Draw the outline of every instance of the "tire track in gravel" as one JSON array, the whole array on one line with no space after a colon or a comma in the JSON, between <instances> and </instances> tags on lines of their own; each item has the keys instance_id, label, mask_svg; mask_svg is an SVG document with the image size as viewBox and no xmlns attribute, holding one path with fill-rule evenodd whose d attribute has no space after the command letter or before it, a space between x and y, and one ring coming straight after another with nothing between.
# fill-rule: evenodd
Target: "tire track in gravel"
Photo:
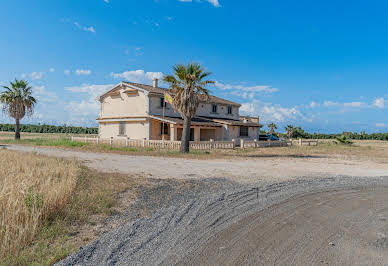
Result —
<instances>
[{"instance_id":1,"label":"tire track in gravel","mask_svg":"<svg viewBox=\"0 0 388 266\"><path fill-rule=\"evenodd\" d=\"M203 193L184 202L173 202L170 207L158 211L155 215L122 225L116 229L103 235L97 240L57 264L58 265L167 265L180 264L184 265L245 264L260 264L260 262L283 264L287 261L296 264L304 261L300 253L310 245L311 256L318 258L316 251L323 248L325 255L329 255L326 245L329 238L328 231L335 235L340 230L342 224L332 226L338 229L325 231L328 223L319 212L320 208L332 210L339 217L330 219L330 223L346 218L347 212L342 210L346 204L335 205L330 198L350 192L355 192L353 200L359 199L356 193L360 193L361 201L363 196L359 189L361 187L376 187L388 185L388 177L372 178L334 177L315 179L308 179L255 187L235 187L225 186L217 193ZM289 221L293 221L292 227L299 227L297 237L291 238ZM249 236L257 234L265 237L265 241L260 241ZM312 221L306 224L305 233L300 219L308 219ZM324 240L308 242L307 240L318 235ZM283 232L283 238L274 232L274 228ZM265 217L266 227L257 226ZM328 197L330 204L316 199ZM343 196L338 198L339 202L348 202ZM361 208L360 214L365 214L366 208ZM275 249L281 253L270 252ZM370 197L373 202L373 190ZM339 242L345 238L337 238ZM223 245L225 250L219 250ZM302 210L309 210L311 214ZM293 247L299 247L299 251ZM317 261L309 261L313 264Z\"/></svg>"}]
</instances>

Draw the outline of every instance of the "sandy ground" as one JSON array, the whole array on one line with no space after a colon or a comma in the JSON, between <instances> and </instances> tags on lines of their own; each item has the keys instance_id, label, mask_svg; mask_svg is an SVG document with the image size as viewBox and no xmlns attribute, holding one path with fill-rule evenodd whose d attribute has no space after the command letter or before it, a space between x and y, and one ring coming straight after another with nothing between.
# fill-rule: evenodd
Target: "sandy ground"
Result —
<instances>
[{"instance_id":1,"label":"sandy ground","mask_svg":"<svg viewBox=\"0 0 388 266\"><path fill-rule=\"evenodd\" d=\"M75 158L81 161L87 166L102 172L116 172L128 174L137 174L145 177L160 178L174 178L178 179L185 178L227 178L240 183L251 184L264 181L273 182L280 182L306 176L308 177L321 176L348 176L369 177L384 176L388 174L388 164L380 163L366 160L362 161L314 156L298 158L291 157L281 158L260 158L232 159L228 160L224 159L203 160L175 158L167 158L148 156L133 156L108 153L97 153L76 151L52 148L12 145L6 147L13 150L33 152L50 156L70 158Z\"/></svg>"},{"instance_id":2,"label":"sandy ground","mask_svg":"<svg viewBox=\"0 0 388 266\"><path fill-rule=\"evenodd\" d=\"M168 204L154 209L153 214L139 219L132 219L130 209L120 217L121 225L105 234L62 261L58 265L322 265L388 265L388 164L369 160L348 160L330 157L276 158L266 159L262 158L202 160L92 153L39 147L9 146L10 149L81 160L86 166L105 172L117 172L140 175L156 180L178 179L193 183L187 189L175 190L165 185L157 189L157 195L168 195ZM144 204L154 204L155 193L151 191L140 200Z\"/></svg>"}]
</instances>

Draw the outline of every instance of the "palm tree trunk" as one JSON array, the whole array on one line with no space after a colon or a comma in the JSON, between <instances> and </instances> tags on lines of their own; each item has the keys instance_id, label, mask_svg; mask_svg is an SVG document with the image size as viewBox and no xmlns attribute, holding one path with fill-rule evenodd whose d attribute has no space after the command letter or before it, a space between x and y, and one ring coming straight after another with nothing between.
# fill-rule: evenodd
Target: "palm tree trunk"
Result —
<instances>
[{"instance_id":1,"label":"palm tree trunk","mask_svg":"<svg viewBox=\"0 0 388 266\"><path fill-rule=\"evenodd\" d=\"M16 120L15 133L15 140L20 140L20 120L18 119L14 119Z\"/></svg>"},{"instance_id":2,"label":"palm tree trunk","mask_svg":"<svg viewBox=\"0 0 388 266\"><path fill-rule=\"evenodd\" d=\"M183 128L182 137L181 143L180 152L184 153L188 153L190 148L190 132L191 122L191 118L184 118L184 124Z\"/></svg>"}]
</instances>

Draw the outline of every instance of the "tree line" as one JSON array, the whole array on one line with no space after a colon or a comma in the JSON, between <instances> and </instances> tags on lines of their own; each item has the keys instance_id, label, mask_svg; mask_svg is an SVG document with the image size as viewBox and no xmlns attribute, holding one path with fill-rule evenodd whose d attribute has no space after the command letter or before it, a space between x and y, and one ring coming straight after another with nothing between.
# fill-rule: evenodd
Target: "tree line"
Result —
<instances>
[{"instance_id":1,"label":"tree line","mask_svg":"<svg viewBox=\"0 0 388 266\"><path fill-rule=\"evenodd\" d=\"M43 125L21 124L20 127L20 131L22 132L37 133L57 133L80 134L98 134L98 128L96 127L85 127L65 126L67 125L61 126L47 125L43 124ZM15 132L15 124L0 124L0 131L11 132Z\"/></svg>"},{"instance_id":2,"label":"tree line","mask_svg":"<svg viewBox=\"0 0 388 266\"><path fill-rule=\"evenodd\" d=\"M288 126L284 128L286 133L275 133L282 137L298 139L298 138L307 139L336 139L343 136L348 139L359 140L381 140L388 141L388 133L371 133L369 134L364 131L360 133L354 132L344 132L337 134L315 133L309 133L305 131L300 127L295 127L291 125L286 125ZM275 134L274 131L277 127L273 122L267 126L270 134ZM267 133L266 131L262 131L263 135Z\"/></svg>"}]
</instances>

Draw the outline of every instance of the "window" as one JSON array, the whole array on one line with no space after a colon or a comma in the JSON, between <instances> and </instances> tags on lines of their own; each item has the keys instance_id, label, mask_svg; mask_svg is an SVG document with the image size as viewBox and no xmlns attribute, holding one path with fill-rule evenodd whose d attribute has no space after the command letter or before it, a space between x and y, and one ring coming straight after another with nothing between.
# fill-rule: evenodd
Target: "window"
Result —
<instances>
[{"instance_id":1,"label":"window","mask_svg":"<svg viewBox=\"0 0 388 266\"><path fill-rule=\"evenodd\" d=\"M248 127L246 126L240 126L240 136L243 137L248 137Z\"/></svg>"},{"instance_id":2,"label":"window","mask_svg":"<svg viewBox=\"0 0 388 266\"><path fill-rule=\"evenodd\" d=\"M161 135L168 135L169 129L169 124L165 123L161 123L160 125L161 125L160 129Z\"/></svg>"},{"instance_id":3,"label":"window","mask_svg":"<svg viewBox=\"0 0 388 266\"><path fill-rule=\"evenodd\" d=\"M218 107L216 104L212 104L212 111L213 113L217 113Z\"/></svg>"},{"instance_id":4,"label":"window","mask_svg":"<svg viewBox=\"0 0 388 266\"><path fill-rule=\"evenodd\" d=\"M119 135L124 136L122 135L126 135L126 126L125 122L120 122L119 125Z\"/></svg>"},{"instance_id":5,"label":"window","mask_svg":"<svg viewBox=\"0 0 388 266\"><path fill-rule=\"evenodd\" d=\"M161 108L166 107L167 107L167 103L165 101L164 97L161 97L160 100L160 106Z\"/></svg>"},{"instance_id":6,"label":"window","mask_svg":"<svg viewBox=\"0 0 388 266\"><path fill-rule=\"evenodd\" d=\"M232 106L228 106L227 110L227 114L232 114Z\"/></svg>"}]
</instances>

